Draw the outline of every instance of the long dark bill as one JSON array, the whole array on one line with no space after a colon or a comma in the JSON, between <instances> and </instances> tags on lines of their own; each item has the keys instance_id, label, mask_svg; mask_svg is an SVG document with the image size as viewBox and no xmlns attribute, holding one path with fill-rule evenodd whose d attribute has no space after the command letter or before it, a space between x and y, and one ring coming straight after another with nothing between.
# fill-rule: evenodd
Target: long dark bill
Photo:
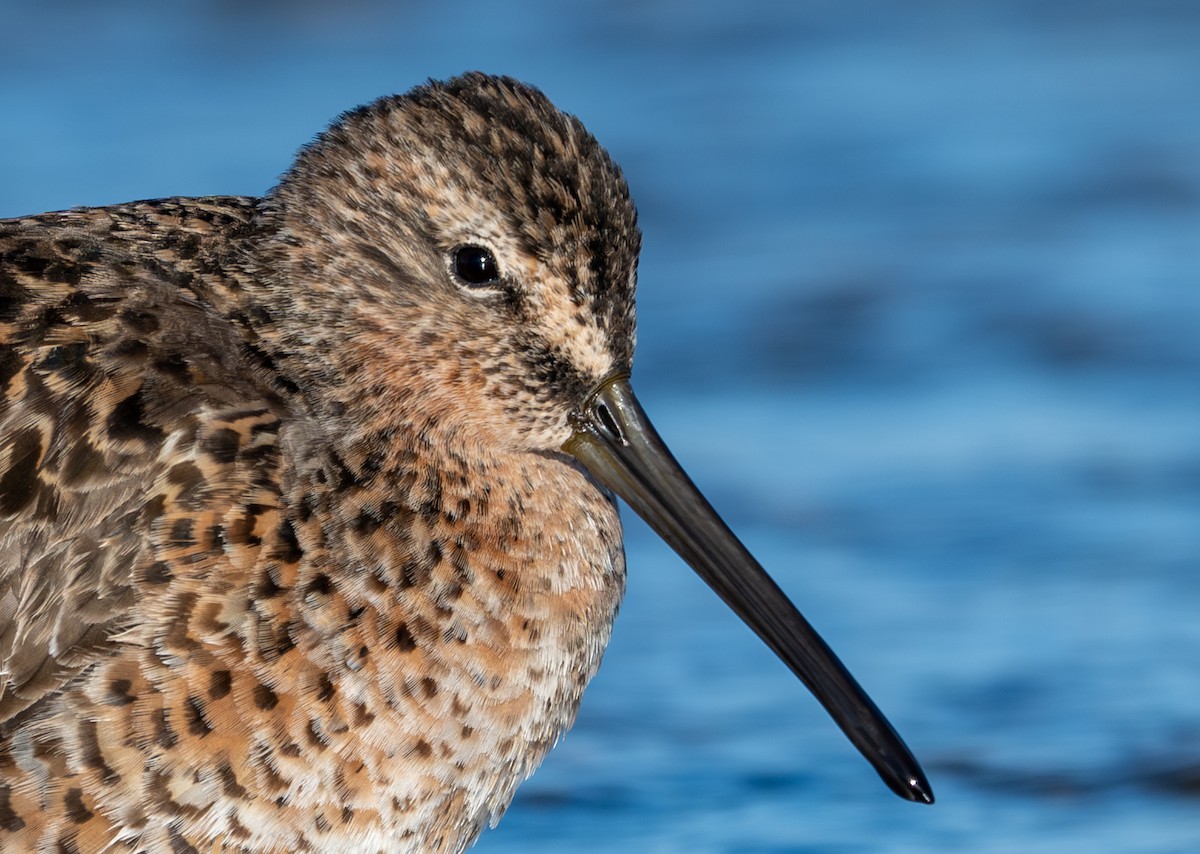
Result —
<instances>
[{"instance_id":1,"label":"long dark bill","mask_svg":"<svg viewBox=\"0 0 1200 854\"><path fill-rule=\"evenodd\" d=\"M841 662L750 553L744 547L686 475L654 429L634 395L626 376L618 376L603 383L591 394L574 420L575 434L563 447L602 483L618 494L675 550L797 675L888 785L898 796L915 802L933 803L933 793L918 763L899 736Z\"/></svg>"}]
</instances>

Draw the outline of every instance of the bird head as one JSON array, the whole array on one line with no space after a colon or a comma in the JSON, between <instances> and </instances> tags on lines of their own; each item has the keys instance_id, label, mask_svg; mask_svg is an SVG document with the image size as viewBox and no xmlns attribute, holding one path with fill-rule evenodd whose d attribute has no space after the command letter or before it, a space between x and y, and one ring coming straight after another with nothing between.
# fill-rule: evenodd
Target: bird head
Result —
<instances>
[{"instance_id":1,"label":"bird head","mask_svg":"<svg viewBox=\"0 0 1200 854\"><path fill-rule=\"evenodd\" d=\"M273 210L270 267L280 295L276 310L300 313L305 339L292 344L293 351L334 348L328 376L311 377L318 384L341 383L349 367L356 388L392 420L437 419L417 426L444 441L512 451L556 451L572 436L571 416L592 388L631 369L635 336L634 296L640 235L628 187L618 167L578 120L557 110L541 92L510 79L471 74L380 100L344 115L301 154L268 203Z\"/></svg>"}]
</instances>

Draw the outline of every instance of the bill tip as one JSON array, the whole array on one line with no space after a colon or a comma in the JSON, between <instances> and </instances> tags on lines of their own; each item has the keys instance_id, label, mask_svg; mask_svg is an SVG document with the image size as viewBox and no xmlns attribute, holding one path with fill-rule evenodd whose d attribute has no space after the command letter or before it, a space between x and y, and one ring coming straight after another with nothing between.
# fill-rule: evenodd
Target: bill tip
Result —
<instances>
[{"instance_id":1,"label":"bill tip","mask_svg":"<svg viewBox=\"0 0 1200 854\"><path fill-rule=\"evenodd\" d=\"M897 791L900 796L915 803L933 804L935 800L932 790L927 780L922 777L914 778L909 777L905 785Z\"/></svg>"}]
</instances>

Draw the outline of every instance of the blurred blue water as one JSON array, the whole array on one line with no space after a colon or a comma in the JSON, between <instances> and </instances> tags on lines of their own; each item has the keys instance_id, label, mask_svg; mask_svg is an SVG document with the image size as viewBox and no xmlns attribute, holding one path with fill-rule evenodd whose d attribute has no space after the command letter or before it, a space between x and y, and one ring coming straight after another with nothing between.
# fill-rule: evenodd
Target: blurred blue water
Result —
<instances>
[{"instance_id":1,"label":"blurred blue water","mask_svg":"<svg viewBox=\"0 0 1200 854\"><path fill-rule=\"evenodd\" d=\"M262 193L288 164L292 152L344 108L472 67L526 78L583 119L626 168L645 227L637 381L643 401L693 476L874 695L927 766L940 802L928 810L892 799L788 673L640 523L629 521L630 591L612 647L574 728L477 850L711 852L1200 851L1200 525L1200 49L1200 6L1183 2L771 2L465 3L193 3L6 3L0 17L0 216L174 194Z\"/></svg>"}]
</instances>

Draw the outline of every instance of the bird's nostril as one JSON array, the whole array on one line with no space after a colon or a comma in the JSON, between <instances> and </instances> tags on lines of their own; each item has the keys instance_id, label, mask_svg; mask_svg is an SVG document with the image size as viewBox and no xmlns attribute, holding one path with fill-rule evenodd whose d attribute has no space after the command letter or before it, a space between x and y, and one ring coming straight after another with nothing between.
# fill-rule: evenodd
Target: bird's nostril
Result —
<instances>
[{"instance_id":1,"label":"bird's nostril","mask_svg":"<svg viewBox=\"0 0 1200 854\"><path fill-rule=\"evenodd\" d=\"M611 438L623 445L629 444L619 424L606 404L602 403L596 403L596 415L601 425Z\"/></svg>"}]
</instances>

